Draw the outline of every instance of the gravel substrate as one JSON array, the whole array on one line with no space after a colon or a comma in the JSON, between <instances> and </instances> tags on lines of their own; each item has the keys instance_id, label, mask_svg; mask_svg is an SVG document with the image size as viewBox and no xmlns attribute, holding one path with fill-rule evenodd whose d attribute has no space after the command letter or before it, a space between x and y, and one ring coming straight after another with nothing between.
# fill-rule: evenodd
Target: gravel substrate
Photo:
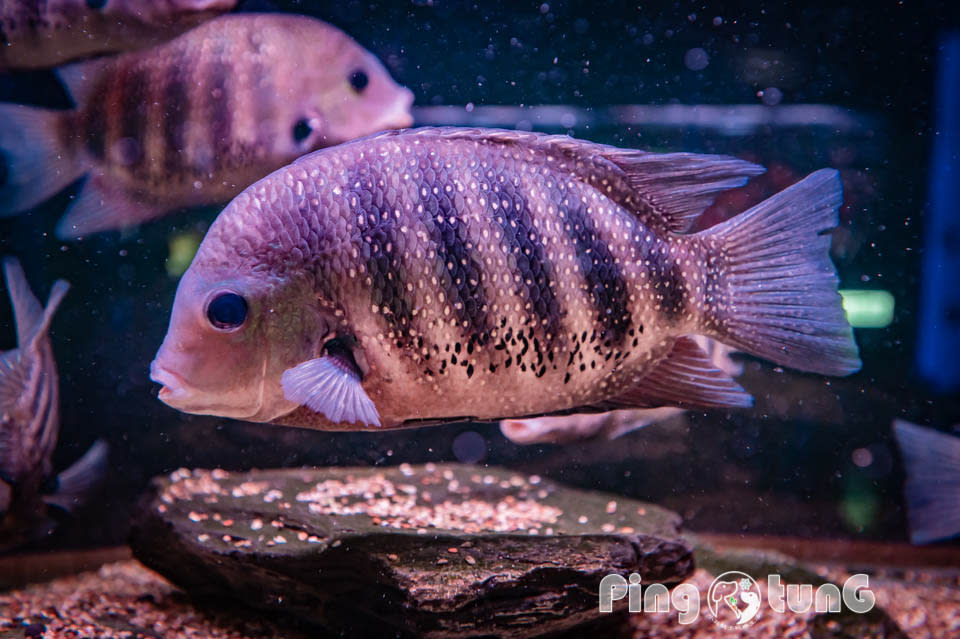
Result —
<instances>
[{"instance_id":1,"label":"gravel substrate","mask_svg":"<svg viewBox=\"0 0 960 639\"><path fill-rule=\"evenodd\" d=\"M177 637L224 639L283 637L298 639L314 635L235 608L195 607L182 592L134 560L104 565L100 570L0 594L0 637L92 638ZM896 625L880 617L864 618L861 625L851 628L849 617L842 623L823 615L775 614L765 609L756 624L743 631L720 630L705 613L692 625L680 626L674 613L634 614L629 617L634 637L720 639L742 638L905 637L916 639L960 637L960 584L955 576L944 576L922 572L876 575L870 582L879 606L887 612ZM699 569L689 581L700 589L702 602L713 576Z\"/></svg>"}]
</instances>

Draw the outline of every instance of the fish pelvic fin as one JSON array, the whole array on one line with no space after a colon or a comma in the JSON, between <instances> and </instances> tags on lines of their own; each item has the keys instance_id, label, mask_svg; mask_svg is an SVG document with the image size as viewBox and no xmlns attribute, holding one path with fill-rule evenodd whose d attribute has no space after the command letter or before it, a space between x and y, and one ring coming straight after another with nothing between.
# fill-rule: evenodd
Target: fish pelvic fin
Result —
<instances>
[{"instance_id":1,"label":"fish pelvic fin","mask_svg":"<svg viewBox=\"0 0 960 639\"><path fill-rule=\"evenodd\" d=\"M893 430L901 451L906 472L905 494L908 512L911 542L915 544L923 544L960 535L960 437L952 436L934 429L919 426L903 420L893 420Z\"/></svg>"},{"instance_id":2,"label":"fish pelvic fin","mask_svg":"<svg viewBox=\"0 0 960 639\"><path fill-rule=\"evenodd\" d=\"M81 458L57 476L57 490L52 494L43 496L43 500L46 504L55 506L69 512L85 503L93 491L106 475L109 448L106 442L98 439Z\"/></svg>"},{"instance_id":3,"label":"fish pelvic fin","mask_svg":"<svg viewBox=\"0 0 960 639\"><path fill-rule=\"evenodd\" d=\"M831 237L828 232L838 224L837 211L842 202L842 186L837 170L822 169L735 217L699 233L715 264L707 273L708 287L716 291L707 301L706 326L711 336L742 351L794 369L827 375L844 376L858 371L861 366L857 347L837 289L838 279L829 255Z\"/></svg>"},{"instance_id":4,"label":"fish pelvic fin","mask_svg":"<svg viewBox=\"0 0 960 639\"><path fill-rule=\"evenodd\" d=\"M357 423L369 426L381 426L376 406L363 389L360 375L335 355L326 355L319 358L309 360L287 370L282 374L281 381L286 400L308 407L316 413L322 414L332 422L346 424Z\"/></svg>"},{"instance_id":5,"label":"fish pelvic fin","mask_svg":"<svg viewBox=\"0 0 960 639\"><path fill-rule=\"evenodd\" d=\"M60 133L63 129L61 118L73 116L71 111L53 110L15 104L0 104L0 202L0 216L13 215L30 209L51 197L79 178L89 168L86 162L71 148L66 147Z\"/></svg>"},{"instance_id":6,"label":"fish pelvic fin","mask_svg":"<svg viewBox=\"0 0 960 639\"><path fill-rule=\"evenodd\" d=\"M716 408L751 407L754 399L730 375L714 366L709 355L689 335L677 339L668 355L663 359L636 384L611 400L604 401L613 408L653 408L667 406L682 408Z\"/></svg>"}]
</instances>

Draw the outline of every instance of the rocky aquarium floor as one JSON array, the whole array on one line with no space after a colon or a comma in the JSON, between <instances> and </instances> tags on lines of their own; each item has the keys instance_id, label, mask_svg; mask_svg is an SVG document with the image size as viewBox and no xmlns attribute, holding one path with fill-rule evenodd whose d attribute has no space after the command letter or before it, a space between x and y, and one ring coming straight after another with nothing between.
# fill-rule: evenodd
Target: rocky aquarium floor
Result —
<instances>
[{"instance_id":1,"label":"rocky aquarium floor","mask_svg":"<svg viewBox=\"0 0 960 639\"><path fill-rule=\"evenodd\" d=\"M103 638L164 637L259 639L270 637L298 638L323 636L304 628L250 612L243 607L212 604L196 605L181 591L133 559L105 565L98 570L0 594L0 638L41 637ZM605 628L604 637L694 637L703 639L741 637L858 637L907 637L914 639L960 637L960 586L955 578L946 578L930 573L917 572L897 575L878 575L871 582L879 608L888 613L838 621L824 616L765 613L752 628L738 632L718 629L705 614L692 625L680 626L674 614L634 614L617 628ZM700 569L688 580L700 589L703 602L713 576Z\"/></svg>"}]
</instances>

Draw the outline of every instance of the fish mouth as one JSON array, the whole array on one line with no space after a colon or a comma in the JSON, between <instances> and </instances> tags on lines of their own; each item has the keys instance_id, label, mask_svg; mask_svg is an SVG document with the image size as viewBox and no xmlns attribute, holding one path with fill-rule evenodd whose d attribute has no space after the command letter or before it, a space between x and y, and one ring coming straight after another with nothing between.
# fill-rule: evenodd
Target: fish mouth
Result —
<instances>
[{"instance_id":1,"label":"fish mouth","mask_svg":"<svg viewBox=\"0 0 960 639\"><path fill-rule=\"evenodd\" d=\"M400 94L393 104L391 108L380 117L375 128L382 130L396 128L407 128L413 125L413 118L410 113L410 109L414 101L414 95L409 89L403 88Z\"/></svg>"},{"instance_id":2,"label":"fish mouth","mask_svg":"<svg viewBox=\"0 0 960 639\"><path fill-rule=\"evenodd\" d=\"M165 403L170 405L178 399L185 397L187 393L186 384L182 377L158 365L156 359L151 363L150 372L150 379L162 386L158 394L158 398Z\"/></svg>"}]
</instances>

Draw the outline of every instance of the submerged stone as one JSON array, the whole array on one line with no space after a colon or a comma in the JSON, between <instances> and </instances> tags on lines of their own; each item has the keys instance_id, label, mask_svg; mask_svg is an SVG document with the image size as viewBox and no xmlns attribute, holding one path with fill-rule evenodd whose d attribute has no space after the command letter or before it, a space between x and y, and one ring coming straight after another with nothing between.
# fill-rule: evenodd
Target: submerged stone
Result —
<instances>
[{"instance_id":1,"label":"submerged stone","mask_svg":"<svg viewBox=\"0 0 960 639\"><path fill-rule=\"evenodd\" d=\"M529 637L566 632L615 620L598 611L599 582L605 575L638 573L644 583L677 584L693 572L692 546L678 534L679 517L660 507L614 496L571 489L543 479L502 469L430 464L415 467L264 470L241 473L200 470L174 472L169 478L156 478L134 521L131 544L137 558L195 596L229 598L259 609L281 612L349 636Z\"/></svg>"}]
</instances>

